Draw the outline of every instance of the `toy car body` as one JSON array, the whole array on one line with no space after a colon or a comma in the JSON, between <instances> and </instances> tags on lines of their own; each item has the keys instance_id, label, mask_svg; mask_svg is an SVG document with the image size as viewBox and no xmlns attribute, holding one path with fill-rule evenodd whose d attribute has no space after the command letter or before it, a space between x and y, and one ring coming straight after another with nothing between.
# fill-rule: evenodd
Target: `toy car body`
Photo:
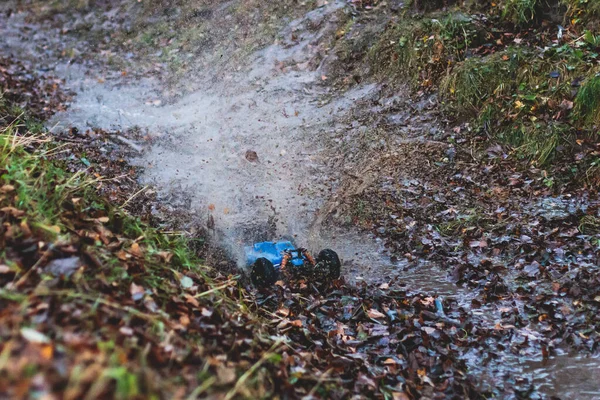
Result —
<instances>
[{"instance_id":1,"label":"toy car body","mask_svg":"<svg viewBox=\"0 0 600 400\"><path fill-rule=\"evenodd\" d=\"M279 278L282 271L289 269L294 274L314 275L319 275L324 278L328 278L335 279L339 278L341 270L341 263L337 254L333 250L329 249L322 250L315 260L305 248L297 248L289 241L280 241L278 242L261 242L244 248L246 257L246 265L251 268L251 279L255 286L262 287L268 286L274 284Z\"/></svg>"}]
</instances>

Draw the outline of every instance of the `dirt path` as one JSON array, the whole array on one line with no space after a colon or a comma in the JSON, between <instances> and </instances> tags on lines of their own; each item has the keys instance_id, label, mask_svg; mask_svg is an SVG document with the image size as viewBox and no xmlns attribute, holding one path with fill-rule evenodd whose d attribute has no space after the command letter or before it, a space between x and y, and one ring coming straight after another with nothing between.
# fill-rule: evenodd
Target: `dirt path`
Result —
<instances>
[{"instance_id":1,"label":"dirt path","mask_svg":"<svg viewBox=\"0 0 600 400\"><path fill-rule=\"evenodd\" d=\"M280 35L283 39L255 54L248 66L235 73L227 74L204 88L167 103L159 80L149 77L134 80L93 67L65 62L61 56L60 39L36 32L36 28L24 23L22 16L13 16L0 32L3 37L2 50L33 61L42 59L45 68L60 76L76 94L68 111L57 115L48 125L57 131L74 125L81 131L92 128L122 131L139 127L147 137L147 142L126 142L140 153L133 163L144 168L142 183L158 188L163 199L181 198L212 231L217 242L243 263L240 251L247 242L290 236L316 250L327 247L335 248L344 260L346 273L350 279L382 282L397 279L411 291L422 291L454 298L459 305L470 312L476 324L491 328L500 319L501 302L472 311L470 304L476 295L449 282L445 271L430 263L418 262L410 268L403 262L393 262L382 253L383 245L370 235L329 227L318 215L339 184L340 173L333 172L327 143L339 137L339 131L353 126L349 118L358 100L369 99L381 90L376 84L365 84L329 101L328 88L320 72L308 66L319 51L319 40L337 28L329 19L345 3L337 0L289 24ZM499 386L507 373L525 374L545 391L567 398L577 392L581 398L598 398L596 379L600 364L594 359L583 359L561 355L543 364L538 354L524 353L520 356L508 355L477 372L491 375L490 381ZM425 130L416 119L399 140L428 140L429 124ZM465 358L475 370L482 353L465 351ZM327 203L326 212L335 212L336 202ZM570 373L588 378L574 381Z\"/></svg>"}]
</instances>

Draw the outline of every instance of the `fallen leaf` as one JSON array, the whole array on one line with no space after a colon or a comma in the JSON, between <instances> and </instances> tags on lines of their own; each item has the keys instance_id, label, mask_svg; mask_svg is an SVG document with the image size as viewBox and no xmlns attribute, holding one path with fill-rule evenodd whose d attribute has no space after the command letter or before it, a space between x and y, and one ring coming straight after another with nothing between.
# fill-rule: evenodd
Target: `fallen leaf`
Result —
<instances>
[{"instance_id":1,"label":"fallen leaf","mask_svg":"<svg viewBox=\"0 0 600 400\"><path fill-rule=\"evenodd\" d=\"M285 317L289 316L290 312L291 311L287 308L283 307L276 311L276 314L279 314Z\"/></svg>"},{"instance_id":2,"label":"fallen leaf","mask_svg":"<svg viewBox=\"0 0 600 400\"><path fill-rule=\"evenodd\" d=\"M143 255L142 252L142 251L138 243L133 243L130 248L129 253L137 257L141 257Z\"/></svg>"},{"instance_id":3,"label":"fallen leaf","mask_svg":"<svg viewBox=\"0 0 600 400\"><path fill-rule=\"evenodd\" d=\"M247 150L245 154L245 158L250 162L254 163L259 161L258 155L257 155L256 151L251 150Z\"/></svg>"},{"instance_id":4,"label":"fallen leaf","mask_svg":"<svg viewBox=\"0 0 600 400\"><path fill-rule=\"evenodd\" d=\"M385 318L385 314L384 314L379 311L375 309L369 309L367 312L369 318L376 319L381 318Z\"/></svg>"},{"instance_id":5,"label":"fallen leaf","mask_svg":"<svg viewBox=\"0 0 600 400\"><path fill-rule=\"evenodd\" d=\"M429 335L432 335L436 330L435 328L431 327L422 327L421 329Z\"/></svg>"},{"instance_id":6,"label":"fallen leaf","mask_svg":"<svg viewBox=\"0 0 600 400\"><path fill-rule=\"evenodd\" d=\"M68 258L56 259L51 261L44 269L44 271L58 277L61 276L69 277L79 268L84 265L79 257L70 257Z\"/></svg>"},{"instance_id":7,"label":"fallen leaf","mask_svg":"<svg viewBox=\"0 0 600 400\"><path fill-rule=\"evenodd\" d=\"M199 303L198 300L191 295L186 293L184 296L186 298L186 302L194 306L195 307L199 307Z\"/></svg>"},{"instance_id":8,"label":"fallen leaf","mask_svg":"<svg viewBox=\"0 0 600 400\"><path fill-rule=\"evenodd\" d=\"M143 298L145 293L145 291L143 287L136 284L132 282L130 286L130 291L133 301L137 301Z\"/></svg>"},{"instance_id":9,"label":"fallen leaf","mask_svg":"<svg viewBox=\"0 0 600 400\"><path fill-rule=\"evenodd\" d=\"M225 365L220 365L217 369L217 377L220 384L229 384L233 383L236 379L237 377L236 373L235 368L229 367L223 366Z\"/></svg>"},{"instance_id":10,"label":"fallen leaf","mask_svg":"<svg viewBox=\"0 0 600 400\"><path fill-rule=\"evenodd\" d=\"M302 321L298 319L298 320L291 321L291 325L295 327L301 327L303 326L303 322Z\"/></svg>"},{"instance_id":11,"label":"fallen leaf","mask_svg":"<svg viewBox=\"0 0 600 400\"><path fill-rule=\"evenodd\" d=\"M54 349L53 345L49 344L44 344L40 350L40 355L46 360L52 360L54 353Z\"/></svg>"},{"instance_id":12,"label":"fallen leaf","mask_svg":"<svg viewBox=\"0 0 600 400\"><path fill-rule=\"evenodd\" d=\"M190 278L186 276L182 276L180 279L180 283L181 285L184 289L188 289L192 287L194 284L193 280Z\"/></svg>"},{"instance_id":13,"label":"fallen leaf","mask_svg":"<svg viewBox=\"0 0 600 400\"><path fill-rule=\"evenodd\" d=\"M0 186L0 193L5 193L3 194L9 193L15 190L15 187L12 185L8 185L9 184L5 185L4 184L1 188Z\"/></svg>"},{"instance_id":14,"label":"fallen leaf","mask_svg":"<svg viewBox=\"0 0 600 400\"><path fill-rule=\"evenodd\" d=\"M7 207L0 208L0 212L1 211L10 215L16 218L22 217L25 213L24 211L17 209L14 207L9 207L11 206Z\"/></svg>"},{"instance_id":15,"label":"fallen leaf","mask_svg":"<svg viewBox=\"0 0 600 400\"><path fill-rule=\"evenodd\" d=\"M124 326L119 329L119 332L126 336L132 336L133 334L133 329L129 327Z\"/></svg>"},{"instance_id":16,"label":"fallen leaf","mask_svg":"<svg viewBox=\"0 0 600 400\"><path fill-rule=\"evenodd\" d=\"M50 343L50 338L48 337L44 334L34 329L30 328L22 328L20 332L23 337L27 340L32 343Z\"/></svg>"},{"instance_id":17,"label":"fallen leaf","mask_svg":"<svg viewBox=\"0 0 600 400\"><path fill-rule=\"evenodd\" d=\"M181 324L185 327L186 327L190 324L190 320L188 316L184 314L180 316L179 320Z\"/></svg>"}]
</instances>

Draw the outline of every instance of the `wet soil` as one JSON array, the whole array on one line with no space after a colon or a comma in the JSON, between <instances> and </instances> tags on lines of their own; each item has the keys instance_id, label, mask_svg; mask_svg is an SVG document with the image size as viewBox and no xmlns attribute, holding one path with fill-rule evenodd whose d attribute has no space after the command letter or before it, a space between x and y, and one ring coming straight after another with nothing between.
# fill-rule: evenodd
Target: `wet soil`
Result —
<instances>
[{"instance_id":1,"label":"wet soil","mask_svg":"<svg viewBox=\"0 0 600 400\"><path fill-rule=\"evenodd\" d=\"M239 260L241 247L248 242L290 236L314 250L330 246L340 252L349 281L388 284L412 294L425 293L444 300L446 317L468 325L474 336L460 353L483 386L516 388L514 396L598 398L597 378L600 361L586 355L596 353L597 333L582 328L596 309L594 291L583 306L567 275L580 278L590 288L597 278L595 249L592 235L571 243L568 256L554 251L552 263L537 261L546 256L530 248L537 239L563 235L566 239L582 215L596 212L596 204L588 197L578 202L541 189L541 178L528 173L508 173L501 149L483 150L489 168L482 173L480 157L468 152L464 136L447 126L439 113L435 97L410 98L407 90L387 88L376 83L363 83L341 94L332 92L318 62L324 49L318 45L338 29L333 17L345 2L332 2L291 23L280 32L280 41L255 53L248 65L176 100L166 95L160 79L149 75L134 79L111 69L63 58L64 38L46 31L28 35L40 28L26 23L23 15L13 14L1 29L3 51L34 62L40 72L58 75L75 94L69 108L48 123L49 130L59 133L74 127L80 132L96 129L112 132L112 139L129 149L124 157L141 172L140 185L156 188L158 199L172 208L191 210L192 223L212 233L213 241ZM587 270L579 271L574 265L565 270L561 257L585 259ZM481 209L495 212L495 220L478 216ZM576 322L555 316L576 313ZM544 320L561 321L559 331ZM503 221L519 220L516 229ZM531 278L545 277L539 287ZM522 320L525 310L532 322ZM486 222L496 230L484 228Z\"/></svg>"}]
</instances>

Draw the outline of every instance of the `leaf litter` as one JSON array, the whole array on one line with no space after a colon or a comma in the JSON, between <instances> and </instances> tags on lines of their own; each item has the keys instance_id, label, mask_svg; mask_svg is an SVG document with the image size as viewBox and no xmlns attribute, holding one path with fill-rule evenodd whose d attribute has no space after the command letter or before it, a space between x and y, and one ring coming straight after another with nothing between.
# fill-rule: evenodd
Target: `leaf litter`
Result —
<instances>
[{"instance_id":1,"label":"leaf litter","mask_svg":"<svg viewBox=\"0 0 600 400\"><path fill-rule=\"evenodd\" d=\"M258 313L271 322L266 329L270 339L291 350L281 356L290 367L285 370L269 365L270 373L291 378L283 385L289 393L318 395L322 387L343 397L353 392L370 397L387 390L393 398L445 396L474 397L494 391L476 385L459 356L475 348L474 356L482 356L484 364L500 358L503 352L531 355L536 351L545 359L566 347L594 352L597 348L596 324L598 279L596 266L597 212L595 189L561 193L550 189L543 171L513 165L502 145L483 149L474 163L460 134L450 157L437 149L427 155L441 166L455 165L435 180L412 173L411 180L397 179L398 164L382 164L382 169L395 178L379 183L385 189L360 194L372 201L399 205L390 219L376 215L361 223L385 239L393 257L423 258L446 265L454 281L477 292L469 309L451 299L442 304L446 320L439 312L432 297L399 291L392 285L379 289L365 285L351 288L339 281L329 288L317 288L310 282L281 282L272 293L249 297L248 304L256 304ZM183 296L185 303L202 308L196 296L213 289L196 285L195 278L174 274L170 283L179 290L197 288ZM472 311L498 304L501 321L482 326ZM532 395L532 384L524 378L508 383L507 392L522 396ZM157 313L156 292L138 285L147 310ZM232 384L232 366L217 363L216 380ZM262 369L271 358L271 347L259 346L263 353L249 358ZM134 262L141 250L132 246L121 246L122 262ZM182 313L176 320L177 326L189 327L194 320ZM23 211L9 205L5 212L18 219ZM125 336L135 335L135 328L123 326L118 331ZM521 206L540 196L545 200L528 209ZM594 154L594 144L584 141L581 151ZM82 157L77 161L85 167L93 166L92 157ZM128 376L124 371L112 368L107 376ZM439 365L452 379L439 379ZM203 307L202 316L213 316L214 310ZM457 127L455 133L467 132L466 127ZM5 273L14 273L13 266L6 266ZM52 353L44 348L42 358ZM549 203L548 212L539 214ZM450 190L439 191L449 183ZM168 336L165 346L172 346ZM572 203L579 204L571 211Z\"/></svg>"}]
</instances>

